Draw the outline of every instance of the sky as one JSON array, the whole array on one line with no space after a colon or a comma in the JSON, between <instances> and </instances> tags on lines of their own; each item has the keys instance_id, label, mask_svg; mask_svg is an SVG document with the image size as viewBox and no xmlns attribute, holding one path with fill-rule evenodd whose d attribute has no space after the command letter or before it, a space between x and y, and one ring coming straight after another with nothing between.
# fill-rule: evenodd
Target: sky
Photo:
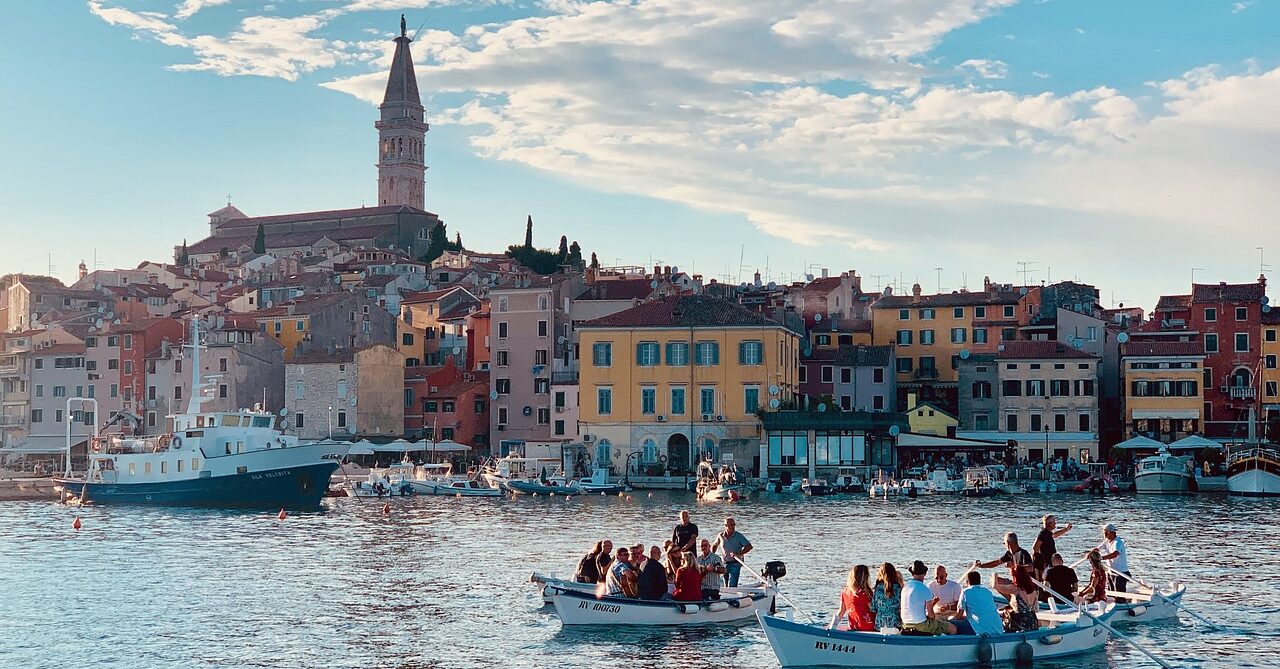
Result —
<instances>
[{"instance_id":1,"label":"sky","mask_svg":"<svg viewBox=\"0 0 1280 669\"><path fill-rule=\"evenodd\" d=\"M174 246L208 235L207 214L231 201L250 216L353 207L376 202L376 116L401 12L406 15L427 113L427 204L470 249L499 250L522 240L526 215L535 221L535 244L553 248L562 233L607 264L671 265L735 284L759 271L775 282L856 269L869 289L980 290L984 277L1017 284L1070 279L1098 285L1103 303L1152 306L1158 294L1188 292L1189 282L1252 282L1270 256L1280 261L1280 1L902 0L634 0L627 2L456 0L65 0L51 3L4 3L0 16L0 271L47 272L71 281L78 262L109 269L172 256Z\"/></svg>"}]
</instances>

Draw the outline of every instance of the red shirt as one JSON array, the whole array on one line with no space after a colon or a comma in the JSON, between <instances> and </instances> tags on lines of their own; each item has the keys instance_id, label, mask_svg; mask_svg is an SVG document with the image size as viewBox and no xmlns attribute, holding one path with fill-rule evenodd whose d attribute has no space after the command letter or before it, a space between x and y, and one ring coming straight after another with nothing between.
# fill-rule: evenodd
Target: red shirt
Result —
<instances>
[{"instance_id":1,"label":"red shirt","mask_svg":"<svg viewBox=\"0 0 1280 669\"><path fill-rule=\"evenodd\" d=\"M702 601L701 589L702 575L695 567L686 566L681 568L676 572L675 586L673 598L678 601Z\"/></svg>"},{"instance_id":2,"label":"red shirt","mask_svg":"<svg viewBox=\"0 0 1280 669\"><path fill-rule=\"evenodd\" d=\"M849 629L853 631L876 631L874 620L870 605L871 599L869 593L864 591L852 592L846 589L841 592L841 606L848 612Z\"/></svg>"}]
</instances>

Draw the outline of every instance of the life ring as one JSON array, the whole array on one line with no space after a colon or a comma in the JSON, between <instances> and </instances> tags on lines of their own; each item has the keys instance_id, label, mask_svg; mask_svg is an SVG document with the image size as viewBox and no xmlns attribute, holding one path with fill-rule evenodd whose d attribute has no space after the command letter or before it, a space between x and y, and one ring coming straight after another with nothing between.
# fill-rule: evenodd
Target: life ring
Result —
<instances>
[{"instance_id":1,"label":"life ring","mask_svg":"<svg viewBox=\"0 0 1280 669\"><path fill-rule=\"evenodd\" d=\"M171 444L174 449L180 449L182 442L180 437L174 436L171 441Z\"/></svg>"}]
</instances>

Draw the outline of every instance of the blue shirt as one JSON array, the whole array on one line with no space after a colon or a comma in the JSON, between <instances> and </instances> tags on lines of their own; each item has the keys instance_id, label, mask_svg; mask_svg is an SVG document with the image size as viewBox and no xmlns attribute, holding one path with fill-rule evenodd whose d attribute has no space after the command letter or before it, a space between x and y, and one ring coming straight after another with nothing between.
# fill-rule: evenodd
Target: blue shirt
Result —
<instances>
[{"instance_id":1,"label":"blue shirt","mask_svg":"<svg viewBox=\"0 0 1280 669\"><path fill-rule=\"evenodd\" d=\"M997 610L992 593L988 588L980 585L970 585L963 590L958 601L958 608L964 611L967 619L976 634L988 634L993 635L1005 633L1003 622Z\"/></svg>"}]
</instances>

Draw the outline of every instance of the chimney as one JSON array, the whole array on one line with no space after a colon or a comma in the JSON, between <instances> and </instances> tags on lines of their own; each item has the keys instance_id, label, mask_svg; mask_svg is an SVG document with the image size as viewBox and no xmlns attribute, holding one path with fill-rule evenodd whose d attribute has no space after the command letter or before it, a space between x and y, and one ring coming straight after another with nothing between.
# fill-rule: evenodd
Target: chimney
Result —
<instances>
[{"instance_id":1,"label":"chimney","mask_svg":"<svg viewBox=\"0 0 1280 669\"><path fill-rule=\"evenodd\" d=\"M829 272L828 268L824 267L821 271L821 278L825 279L829 277Z\"/></svg>"},{"instance_id":2,"label":"chimney","mask_svg":"<svg viewBox=\"0 0 1280 669\"><path fill-rule=\"evenodd\" d=\"M78 266L78 277L81 281L87 276L88 272L87 267L83 259Z\"/></svg>"},{"instance_id":3,"label":"chimney","mask_svg":"<svg viewBox=\"0 0 1280 669\"><path fill-rule=\"evenodd\" d=\"M663 271L664 269L664 276L669 277L671 276L672 272L671 266L664 266Z\"/></svg>"},{"instance_id":4,"label":"chimney","mask_svg":"<svg viewBox=\"0 0 1280 669\"><path fill-rule=\"evenodd\" d=\"M758 287L762 285L761 273L757 270L754 274L753 280L756 287Z\"/></svg>"},{"instance_id":5,"label":"chimney","mask_svg":"<svg viewBox=\"0 0 1280 669\"><path fill-rule=\"evenodd\" d=\"M915 283L912 287L912 294L914 298L918 301L921 296L922 292L922 288L919 283Z\"/></svg>"}]
</instances>

